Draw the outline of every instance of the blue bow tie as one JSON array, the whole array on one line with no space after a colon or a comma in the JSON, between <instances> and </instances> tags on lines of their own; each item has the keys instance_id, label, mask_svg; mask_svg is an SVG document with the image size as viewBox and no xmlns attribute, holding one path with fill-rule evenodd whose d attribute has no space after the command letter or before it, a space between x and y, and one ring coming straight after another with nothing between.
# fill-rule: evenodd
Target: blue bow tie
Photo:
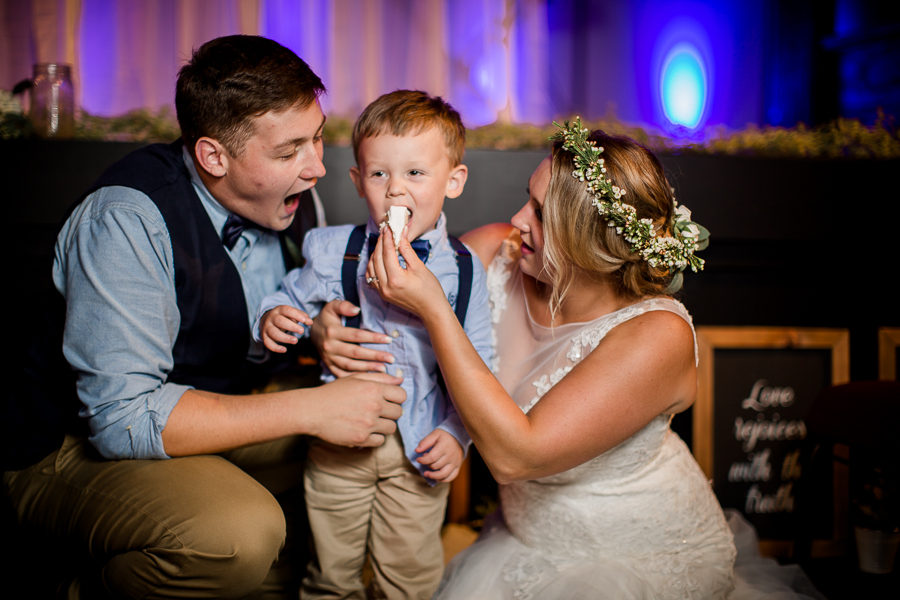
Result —
<instances>
[{"instance_id":1,"label":"blue bow tie","mask_svg":"<svg viewBox=\"0 0 900 600\"><path fill-rule=\"evenodd\" d=\"M419 259L424 263L426 262L430 252L431 246L429 241L422 239L417 239L411 242L411 246L416 253ZM370 234L368 238L368 251L370 256L374 250L379 234Z\"/></svg>"},{"instance_id":2,"label":"blue bow tie","mask_svg":"<svg viewBox=\"0 0 900 600\"><path fill-rule=\"evenodd\" d=\"M231 251L244 230L250 228L259 228L258 225L235 214L230 213L222 229L222 243Z\"/></svg>"}]
</instances>

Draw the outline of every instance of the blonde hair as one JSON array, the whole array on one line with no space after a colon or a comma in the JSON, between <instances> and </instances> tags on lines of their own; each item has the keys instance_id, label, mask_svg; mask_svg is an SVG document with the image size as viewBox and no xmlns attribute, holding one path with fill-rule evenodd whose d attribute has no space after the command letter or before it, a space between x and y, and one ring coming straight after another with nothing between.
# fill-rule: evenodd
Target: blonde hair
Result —
<instances>
[{"instance_id":1,"label":"blonde hair","mask_svg":"<svg viewBox=\"0 0 900 600\"><path fill-rule=\"evenodd\" d=\"M398 90L381 96L367 106L355 123L352 135L352 145L355 159L358 164L358 148L363 139L386 134L401 136L418 134L430 127L437 127L442 134L452 168L462 163L465 147L465 128L457 111L439 96L431 96L422 91Z\"/></svg>"},{"instance_id":2,"label":"blonde hair","mask_svg":"<svg viewBox=\"0 0 900 600\"><path fill-rule=\"evenodd\" d=\"M552 152L550 181L543 207L544 253L544 269L552 285L550 304L551 315L555 315L579 272L594 278L610 277L617 293L630 298L664 294L675 275L666 269L653 267L638 254L632 251L628 242L598 213L584 183L571 176L575 166L572 154L556 143ZM651 220L658 234L665 235L670 229L674 208L674 196L659 161L650 151L629 138L612 136L598 130L591 133L590 139L602 148L608 175L613 184L628 191L623 200L635 207L638 218Z\"/></svg>"}]
</instances>

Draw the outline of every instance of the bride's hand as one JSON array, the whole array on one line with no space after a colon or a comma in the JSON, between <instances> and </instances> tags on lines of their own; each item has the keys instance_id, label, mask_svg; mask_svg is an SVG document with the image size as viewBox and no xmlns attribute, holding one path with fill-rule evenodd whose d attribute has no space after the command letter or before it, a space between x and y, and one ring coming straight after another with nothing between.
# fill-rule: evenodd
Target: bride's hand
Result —
<instances>
[{"instance_id":1,"label":"bride's hand","mask_svg":"<svg viewBox=\"0 0 900 600\"><path fill-rule=\"evenodd\" d=\"M368 263L366 273L367 282L377 290L383 299L420 316L431 307L437 306L439 302L448 303L438 280L418 257L407 239L407 228L404 228L398 248L406 263L406 269L401 268L397 254L394 250L395 246L390 228L385 227L379 238Z\"/></svg>"}]
</instances>

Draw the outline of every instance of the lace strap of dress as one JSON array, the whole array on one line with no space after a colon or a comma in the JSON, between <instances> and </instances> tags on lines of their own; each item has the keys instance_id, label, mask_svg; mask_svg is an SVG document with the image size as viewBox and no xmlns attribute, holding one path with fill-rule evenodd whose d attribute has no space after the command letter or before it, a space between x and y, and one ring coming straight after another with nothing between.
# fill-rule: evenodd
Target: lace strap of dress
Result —
<instances>
[{"instance_id":1,"label":"lace strap of dress","mask_svg":"<svg viewBox=\"0 0 900 600\"><path fill-rule=\"evenodd\" d=\"M699 356L697 339L691 316L683 304L676 300L666 297L655 297L646 299L599 318L574 336L567 358L574 362L580 361L582 357L593 350L608 332L618 325L645 313L658 310L662 310L674 313L686 321L691 328L694 344L695 365L699 361Z\"/></svg>"},{"instance_id":2,"label":"lace strap of dress","mask_svg":"<svg viewBox=\"0 0 900 600\"><path fill-rule=\"evenodd\" d=\"M519 256L521 241L517 230L513 230L501 243L487 270L487 282L491 312L491 319L494 324L498 323L501 315L506 307L509 291L508 284Z\"/></svg>"}]
</instances>

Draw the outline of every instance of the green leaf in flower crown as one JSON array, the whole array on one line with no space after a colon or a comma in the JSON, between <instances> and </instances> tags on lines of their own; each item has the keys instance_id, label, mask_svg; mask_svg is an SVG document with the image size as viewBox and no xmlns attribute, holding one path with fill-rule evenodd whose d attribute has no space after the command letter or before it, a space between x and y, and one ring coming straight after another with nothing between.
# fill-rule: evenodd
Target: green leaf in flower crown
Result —
<instances>
[{"instance_id":1,"label":"green leaf in flower crown","mask_svg":"<svg viewBox=\"0 0 900 600\"><path fill-rule=\"evenodd\" d=\"M703 250L707 248L709 244L710 234L709 230L705 227L697 223L694 223L700 231L697 241L697 245L696 250Z\"/></svg>"}]
</instances>

